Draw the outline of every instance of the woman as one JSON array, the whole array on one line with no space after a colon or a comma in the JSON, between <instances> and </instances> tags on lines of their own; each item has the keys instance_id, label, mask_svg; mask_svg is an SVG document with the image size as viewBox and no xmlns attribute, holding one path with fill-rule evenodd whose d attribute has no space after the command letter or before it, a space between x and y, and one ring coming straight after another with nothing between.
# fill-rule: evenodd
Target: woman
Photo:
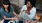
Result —
<instances>
[{"instance_id":1,"label":"woman","mask_svg":"<svg viewBox=\"0 0 42 23\"><path fill-rule=\"evenodd\" d=\"M14 8L10 4L9 0L3 0L3 7L0 10L1 15L3 18L4 19L4 23L8 23L10 20L15 20L18 19L18 18L15 17L14 16L17 16L17 14L14 12ZM13 15L15 15L13 16ZM13 17L14 17L14 18Z\"/></svg>"},{"instance_id":2,"label":"woman","mask_svg":"<svg viewBox=\"0 0 42 23\"><path fill-rule=\"evenodd\" d=\"M36 14L36 8L33 6L36 5L32 3L35 3L31 0L28 0L26 5L23 6L21 10L20 17L24 18L23 19L23 23L27 22L25 23L27 23L31 21L37 20L34 18ZM25 21L25 22L24 22L24 21Z\"/></svg>"}]
</instances>

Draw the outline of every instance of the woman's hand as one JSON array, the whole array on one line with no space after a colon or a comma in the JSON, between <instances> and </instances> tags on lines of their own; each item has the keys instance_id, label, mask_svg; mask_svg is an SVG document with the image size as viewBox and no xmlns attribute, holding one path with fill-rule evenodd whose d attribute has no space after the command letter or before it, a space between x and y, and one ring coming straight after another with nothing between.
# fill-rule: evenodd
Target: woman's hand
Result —
<instances>
[{"instance_id":1,"label":"woman's hand","mask_svg":"<svg viewBox=\"0 0 42 23\"><path fill-rule=\"evenodd\" d=\"M30 14L30 11L26 11L28 10L24 11L29 14Z\"/></svg>"},{"instance_id":2,"label":"woman's hand","mask_svg":"<svg viewBox=\"0 0 42 23\"><path fill-rule=\"evenodd\" d=\"M20 20L16 17L12 18L10 19L12 20Z\"/></svg>"},{"instance_id":3,"label":"woman's hand","mask_svg":"<svg viewBox=\"0 0 42 23\"><path fill-rule=\"evenodd\" d=\"M13 18L9 21L13 21L17 20L17 18Z\"/></svg>"}]
</instances>

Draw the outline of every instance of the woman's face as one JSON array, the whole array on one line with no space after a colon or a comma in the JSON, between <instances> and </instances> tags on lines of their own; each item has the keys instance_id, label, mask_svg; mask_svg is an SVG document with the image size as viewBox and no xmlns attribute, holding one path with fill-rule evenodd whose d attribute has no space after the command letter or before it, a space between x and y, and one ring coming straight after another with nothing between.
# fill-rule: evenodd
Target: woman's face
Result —
<instances>
[{"instance_id":1,"label":"woman's face","mask_svg":"<svg viewBox=\"0 0 42 23\"><path fill-rule=\"evenodd\" d=\"M27 7L31 7L32 6L29 0L27 3Z\"/></svg>"},{"instance_id":2,"label":"woman's face","mask_svg":"<svg viewBox=\"0 0 42 23\"><path fill-rule=\"evenodd\" d=\"M8 8L9 5L4 5L3 3L4 8Z\"/></svg>"}]
</instances>

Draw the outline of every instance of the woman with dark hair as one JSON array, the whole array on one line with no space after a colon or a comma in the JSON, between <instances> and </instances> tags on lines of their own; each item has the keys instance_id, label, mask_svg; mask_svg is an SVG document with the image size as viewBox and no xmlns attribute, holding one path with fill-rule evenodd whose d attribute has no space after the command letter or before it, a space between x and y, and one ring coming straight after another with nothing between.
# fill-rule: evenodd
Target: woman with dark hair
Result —
<instances>
[{"instance_id":1,"label":"woman with dark hair","mask_svg":"<svg viewBox=\"0 0 42 23\"><path fill-rule=\"evenodd\" d=\"M1 15L3 18L4 19L4 23L8 23L10 20L15 20L18 19L18 18L15 17L14 16L17 16L17 14L14 12L14 8L10 5L10 1L9 0L3 0L3 7L0 10ZM13 15L15 15L13 16ZM13 17L14 17L14 18Z\"/></svg>"},{"instance_id":2,"label":"woman with dark hair","mask_svg":"<svg viewBox=\"0 0 42 23\"><path fill-rule=\"evenodd\" d=\"M35 20L38 20L34 18L36 14L36 8L34 6L35 5L34 2L32 0L28 0L26 4L26 5L23 6L21 10L20 17L23 18L23 23L31 23ZM34 5L33 5L33 4L34 4Z\"/></svg>"}]
</instances>

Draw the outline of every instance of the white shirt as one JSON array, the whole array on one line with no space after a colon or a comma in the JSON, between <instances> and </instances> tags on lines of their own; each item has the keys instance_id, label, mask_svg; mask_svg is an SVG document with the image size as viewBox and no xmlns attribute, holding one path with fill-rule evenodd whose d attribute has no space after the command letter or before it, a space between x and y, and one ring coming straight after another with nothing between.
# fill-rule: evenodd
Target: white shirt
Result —
<instances>
[{"instance_id":1,"label":"white shirt","mask_svg":"<svg viewBox=\"0 0 42 23\"><path fill-rule=\"evenodd\" d=\"M27 10L27 9L26 5L24 5L21 10L21 11L26 10Z\"/></svg>"},{"instance_id":2,"label":"white shirt","mask_svg":"<svg viewBox=\"0 0 42 23\"><path fill-rule=\"evenodd\" d=\"M34 17L36 13L36 8L34 6L30 11L30 15L27 16L31 19L34 19ZM26 5L24 5L21 10L21 11L26 10L27 10L27 9Z\"/></svg>"}]
</instances>

